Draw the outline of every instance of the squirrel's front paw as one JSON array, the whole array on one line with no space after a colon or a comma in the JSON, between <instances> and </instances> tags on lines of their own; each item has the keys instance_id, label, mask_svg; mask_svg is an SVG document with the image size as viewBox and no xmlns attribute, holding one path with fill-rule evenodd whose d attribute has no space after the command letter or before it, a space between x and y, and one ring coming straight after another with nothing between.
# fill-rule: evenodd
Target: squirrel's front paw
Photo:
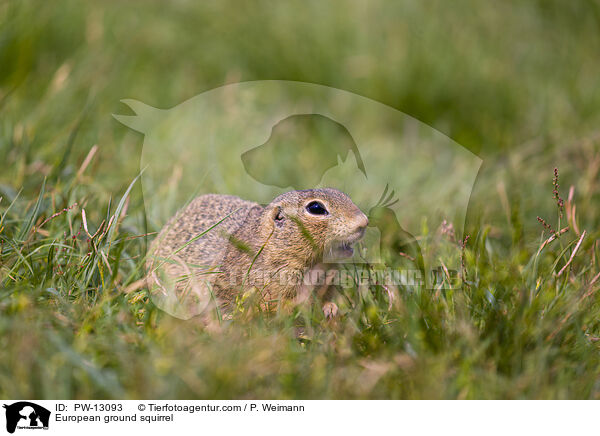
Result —
<instances>
[{"instance_id":1,"label":"squirrel's front paw","mask_svg":"<svg viewBox=\"0 0 600 436\"><path fill-rule=\"evenodd\" d=\"M331 302L326 302L323 306L323 312L326 318L328 319L332 319L337 316L338 311L338 307L335 303Z\"/></svg>"}]
</instances>

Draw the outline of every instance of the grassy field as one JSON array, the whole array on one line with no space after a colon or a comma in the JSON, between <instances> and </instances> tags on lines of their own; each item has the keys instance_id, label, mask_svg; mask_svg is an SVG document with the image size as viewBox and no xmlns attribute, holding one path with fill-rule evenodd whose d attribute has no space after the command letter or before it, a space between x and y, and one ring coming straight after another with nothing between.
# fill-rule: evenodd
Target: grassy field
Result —
<instances>
[{"instance_id":1,"label":"grassy field","mask_svg":"<svg viewBox=\"0 0 600 436\"><path fill-rule=\"evenodd\" d=\"M594 1L420 2L221 2L102 1L0 1L0 396L4 398L275 398L279 399L564 398L600 398L600 88L600 4ZM484 162L471 197L464 236L468 236L463 252L465 286L452 292L399 292L391 309L381 288L347 290L338 320L326 321L317 304L299 306L290 314L264 315L249 300L228 323L206 327L197 320L181 321L157 309L140 283L148 240L141 235L157 230L147 223L138 176L143 136L118 123L110 114L128 112L119 100L131 97L160 108L170 108L202 92L227 83L266 79L298 80L340 88L380 101L428 124L480 156ZM299 324L305 329L301 340L296 335Z\"/></svg>"}]
</instances>

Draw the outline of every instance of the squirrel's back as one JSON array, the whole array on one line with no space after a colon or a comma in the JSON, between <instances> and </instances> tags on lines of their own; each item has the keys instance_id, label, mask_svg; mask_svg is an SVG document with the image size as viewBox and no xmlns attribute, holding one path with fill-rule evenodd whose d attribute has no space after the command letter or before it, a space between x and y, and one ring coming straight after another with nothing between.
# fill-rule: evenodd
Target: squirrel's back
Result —
<instances>
[{"instance_id":1,"label":"squirrel's back","mask_svg":"<svg viewBox=\"0 0 600 436\"><path fill-rule=\"evenodd\" d=\"M147 266L148 271L154 271L159 264L164 263L163 267L168 274L177 277L193 274L209 274L218 269L225 253L228 243L228 237L247 221L248 215L259 213L263 208L259 204L241 199L235 196L228 195L206 194L196 198L178 212L162 229L151 245Z\"/></svg>"}]
</instances>

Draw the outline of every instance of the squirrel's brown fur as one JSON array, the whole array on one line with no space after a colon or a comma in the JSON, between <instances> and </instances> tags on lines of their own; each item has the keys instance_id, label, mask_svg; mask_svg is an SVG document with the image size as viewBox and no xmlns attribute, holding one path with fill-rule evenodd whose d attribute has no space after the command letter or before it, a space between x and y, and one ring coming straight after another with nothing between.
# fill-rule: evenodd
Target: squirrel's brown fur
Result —
<instances>
[{"instance_id":1,"label":"squirrel's brown fur","mask_svg":"<svg viewBox=\"0 0 600 436\"><path fill-rule=\"evenodd\" d=\"M149 284L165 291L164 284L164 274L174 281L176 293L184 293L199 282L211 287L218 303L226 309L235 301L235 297L247 288L256 287L267 301L291 298L295 295L305 270L320 261L325 250L338 243L345 249L362 237L369 221L347 195L335 189L326 188L287 192L277 197L265 207L233 196L211 194L199 196L174 216L164 227L151 246L149 259L147 263ZM315 201L321 203L326 210L327 214L312 214L306 206Z\"/></svg>"}]
</instances>

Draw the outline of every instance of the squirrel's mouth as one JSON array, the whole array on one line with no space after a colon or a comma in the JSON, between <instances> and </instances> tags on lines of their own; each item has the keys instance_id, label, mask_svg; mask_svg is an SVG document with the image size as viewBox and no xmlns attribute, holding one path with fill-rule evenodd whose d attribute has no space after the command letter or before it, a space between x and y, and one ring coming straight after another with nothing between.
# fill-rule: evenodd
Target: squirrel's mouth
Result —
<instances>
[{"instance_id":1,"label":"squirrel's mouth","mask_svg":"<svg viewBox=\"0 0 600 436\"><path fill-rule=\"evenodd\" d=\"M336 240L331 243L329 247L329 256L333 259L346 259L351 258L354 254L354 245L360 238L361 234L359 237L352 237L348 239L340 240Z\"/></svg>"},{"instance_id":2,"label":"squirrel's mouth","mask_svg":"<svg viewBox=\"0 0 600 436\"><path fill-rule=\"evenodd\" d=\"M343 259L352 257L354 253L354 249L353 246L354 242L346 241L337 241L332 244L331 251L332 257L337 258Z\"/></svg>"},{"instance_id":3,"label":"squirrel's mouth","mask_svg":"<svg viewBox=\"0 0 600 436\"><path fill-rule=\"evenodd\" d=\"M341 239L337 239L330 242L325 251L326 256L331 260L335 260L348 259L354 256L354 244L362 238L364 234L364 230L361 230Z\"/></svg>"}]
</instances>

